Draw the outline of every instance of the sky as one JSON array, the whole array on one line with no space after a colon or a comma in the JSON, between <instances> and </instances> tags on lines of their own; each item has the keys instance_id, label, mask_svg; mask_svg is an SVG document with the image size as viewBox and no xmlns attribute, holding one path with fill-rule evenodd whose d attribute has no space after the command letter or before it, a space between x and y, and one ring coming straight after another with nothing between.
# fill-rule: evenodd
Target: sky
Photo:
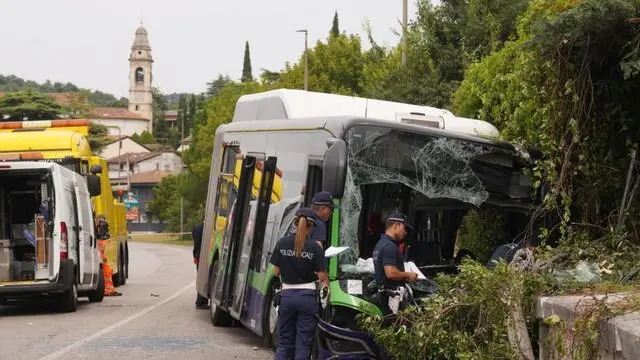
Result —
<instances>
[{"instance_id":1,"label":"sky","mask_svg":"<svg viewBox=\"0 0 640 360\"><path fill-rule=\"evenodd\" d=\"M239 0L233 1L199 0L116 0L104 1L70 0L0 0L0 75L14 74L28 80L71 82L80 87L107 92L119 97L128 97L128 58L136 29L142 21L148 32L153 58L153 85L165 93L181 92L200 93L206 89L206 83L214 79L220 74L227 74L233 79L240 79L242 69L245 41L250 43L253 77L259 76L261 67L274 71L283 69L286 62L296 62L304 49L304 34L295 31L306 28L309 32L309 48L319 39L325 41L331 27L334 13L338 11L341 31L360 34L365 48L370 47L362 25L368 20L372 28L374 39L382 45L395 45L400 40L394 31L399 32L402 13L402 0ZM409 20L415 18L415 0L409 0Z\"/></svg>"}]
</instances>

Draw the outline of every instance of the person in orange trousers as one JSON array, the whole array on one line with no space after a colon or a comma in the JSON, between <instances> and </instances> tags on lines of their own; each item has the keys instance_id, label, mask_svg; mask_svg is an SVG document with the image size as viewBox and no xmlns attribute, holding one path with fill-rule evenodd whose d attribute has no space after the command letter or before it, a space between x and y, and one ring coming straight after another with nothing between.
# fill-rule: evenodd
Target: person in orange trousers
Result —
<instances>
[{"instance_id":1,"label":"person in orange trousers","mask_svg":"<svg viewBox=\"0 0 640 360\"><path fill-rule=\"evenodd\" d=\"M105 286L104 289L104 296L122 296L122 293L117 292L113 285L112 276L112 269L108 263L105 253L106 244L107 244L106 240L99 240L98 243L100 254L101 255Z\"/></svg>"}]
</instances>

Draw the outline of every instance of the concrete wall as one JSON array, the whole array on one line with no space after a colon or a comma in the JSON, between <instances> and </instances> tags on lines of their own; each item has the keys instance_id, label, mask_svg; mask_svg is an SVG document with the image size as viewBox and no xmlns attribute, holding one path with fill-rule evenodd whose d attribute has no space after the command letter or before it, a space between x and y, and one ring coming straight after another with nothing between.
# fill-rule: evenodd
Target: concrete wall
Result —
<instances>
[{"instance_id":1,"label":"concrete wall","mask_svg":"<svg viewBox=\"0 0 640 360\"><path fill-rule=\"evenodd\" d=\"M537 316L540 320L540 360L559 360L572 359L571 354L561 354L556 350L560 348L569 349L579 340L574 336L572 329L575 322L594 308L595 304L604 301L612 303L622 300L628 294L608 294L610 295L575 296L541 297L537 299L536 306ZM640 311L615 317L598 325L599 337L596 360L635 360L640 359ZM556 314L563 323L562 326L549 326L544 324L544 320Z\"/></svg>"}]
</instances>

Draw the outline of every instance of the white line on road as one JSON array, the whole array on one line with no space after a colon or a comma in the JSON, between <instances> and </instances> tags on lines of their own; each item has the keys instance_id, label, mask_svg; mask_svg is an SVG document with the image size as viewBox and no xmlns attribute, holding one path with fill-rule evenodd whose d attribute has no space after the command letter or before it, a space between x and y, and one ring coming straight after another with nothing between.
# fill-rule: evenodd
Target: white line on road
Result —
<instances>
[{"instance_id":1,"label":"white line on road","mask_svg":"<svg viewBox=\"0 0 640 360\"><path fill-rule=\"evenodd\" d=\"M54 360L77 348L118 328L138 318L179 297L183 293L188 290L191 290L195 284L195 280L193 282L179 290L171 296L135 314L128 317L117 323L99 331L87 337L69 345L47 356L40 359L41 360Z\"/></svg>"}]
</instances>

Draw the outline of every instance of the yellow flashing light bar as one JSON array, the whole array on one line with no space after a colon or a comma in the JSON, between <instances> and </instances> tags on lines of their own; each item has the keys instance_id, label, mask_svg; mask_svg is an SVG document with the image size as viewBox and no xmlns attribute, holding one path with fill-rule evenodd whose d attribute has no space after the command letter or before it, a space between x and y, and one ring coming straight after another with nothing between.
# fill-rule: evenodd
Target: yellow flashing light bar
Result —
<instances>
[{"instance_id":1,"label":"yellow flashing light bar","mask_svg":"<svg viewBox=\"0 0 640 360\"><path fill-rule=\"evenodd\" d=\"M86 119L67 119L65 120L40 120L24 121L4 122L0 122L0 132L19 131L26 131L31 129L35 130L37 129L70 130L78 132L85 136L88 136L88 130L90 123L90 121Z\"/></svg>"}]
</instances>

